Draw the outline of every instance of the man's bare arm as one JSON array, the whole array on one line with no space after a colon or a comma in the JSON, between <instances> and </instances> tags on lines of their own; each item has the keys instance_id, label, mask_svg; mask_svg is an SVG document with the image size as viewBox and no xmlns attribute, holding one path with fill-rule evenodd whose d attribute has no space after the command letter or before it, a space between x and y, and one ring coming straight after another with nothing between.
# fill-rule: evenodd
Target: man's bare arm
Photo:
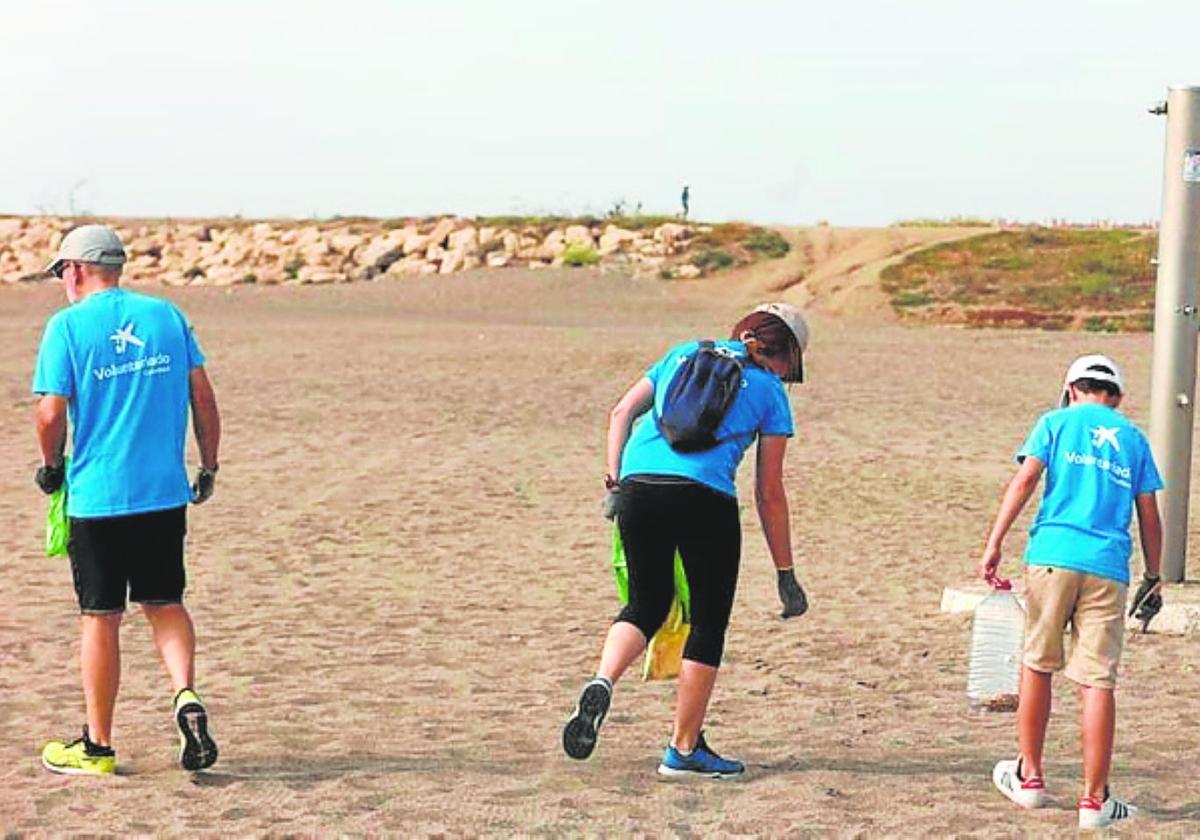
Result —
<instances>
[{"instance_id":1,"label":"man's bare arm","mask_svg":"<svg viewBox=\"0 0 1200 840\"><path fill-rule=\"evenodd\" d=\"M48 394L40 397L36 405L35 414L35 423L39 447L44 465L55 466L62 462L66 443L68 410L66 397Z\"/></svg>"},{"instance_id":2,"label":"man's bare arm","mask_svg":"<svg viewBox=\"0 0 1200 840\"><path fill-rule=\"evenodd\" d=\"M211 470L219 464L219 449L221 433L221 421L214 391L204 368L200 366L192 369L190 373L190 397L194 431L199 450L201 467Z\"/></svg>"}]
</instances>

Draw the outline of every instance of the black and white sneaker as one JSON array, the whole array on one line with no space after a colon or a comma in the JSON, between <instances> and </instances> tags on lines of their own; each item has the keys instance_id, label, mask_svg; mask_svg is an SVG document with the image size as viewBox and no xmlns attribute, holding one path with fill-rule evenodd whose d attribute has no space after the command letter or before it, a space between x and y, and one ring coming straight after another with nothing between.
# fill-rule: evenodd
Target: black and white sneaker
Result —
<instances>
[{"instance_id":1,"label":"black and white sneaker","mask_svg":"<svg viewBox=\"0 0 1200 840\"><path fill-rule=\"evenodd\" d=\"M174 704L175 719L180 735L180 764L185 770L196 771L210 767L217 761L218 749L208 730L207 712L198 695L190 688L185 688L177 694Z\"/></svg>"},{"instance_id":2,"label":"black and white sneaker","mask_svg":"<svg viewBox=\"0 0 1200 840\"><path fill-rule=\"evenodd\" d=\"M1079 830L1095 830L1104 828L1113 824L1133 818L1139 810L1134 806L1108 794L1106 789L1106 797L1102 802L1087 796L1081 798L1078 805L1079 825Z\"/></svg>"},{"instance_id":3,"label":"black and white sneaker","mask_svg":"<svg viewBox=\"0 0 1200 840\"><path fill-rule=\"evenodd\" d=\"M599 730L610 707L612 695L612 683L605 677L597 676L584 687L575 710L564 727L562 737L564 750L569 757L579 760L584 760L592 754L596 744Z\"/></svg>"}]
</instances>

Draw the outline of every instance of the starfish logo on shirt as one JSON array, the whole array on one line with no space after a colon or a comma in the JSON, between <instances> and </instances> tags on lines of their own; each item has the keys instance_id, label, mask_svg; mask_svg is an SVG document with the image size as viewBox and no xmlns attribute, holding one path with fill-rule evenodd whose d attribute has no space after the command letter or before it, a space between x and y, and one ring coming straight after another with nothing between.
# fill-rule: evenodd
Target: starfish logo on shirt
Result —
<instances>
[{"instance_id":1,"label":"starfish logo on shirt","mask_svg":"<svg viewBox=\"0 0 1200 840\"><path fill-rule=\"evenodd\" d=\"M1095 427L1090 429L1092 436L1092 448L1101 448L1105 445L1111 445L1114 450L1120 452L1120 447L1117 437L1119 431L1119 427Z\"/></svg>"},{"instance_id":2,"label":"starfish logo on shirt","mask_svg":"<svg viewBox=\"0 0 1200 840\"><path fill-rule=\"evenodd\" d=\"M145 344L143 340L137 337L134 333L134 324L131 322L124 327L116 330L108 339L114 343L114 349L117 354L125 354L127 346L131 344L139 348L144 348Z\"/></svg>"}]
</instances>

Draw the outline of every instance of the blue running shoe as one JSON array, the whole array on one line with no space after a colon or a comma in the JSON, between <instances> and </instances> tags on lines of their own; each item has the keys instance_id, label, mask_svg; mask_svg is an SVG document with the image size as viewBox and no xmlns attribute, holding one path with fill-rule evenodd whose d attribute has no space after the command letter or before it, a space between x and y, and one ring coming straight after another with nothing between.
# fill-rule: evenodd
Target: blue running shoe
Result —
<instances>
[{"instance_id":1,"label":"blue running shoe","mask_svg":"<svg viewBox=\"0 0 1200 840\"><path fill-rule=\"evenodd\" d=\"M658 768L658 772L661 776L676 778L694 777L698 778L727 779L737 778L745 773L745 765L740 761L724 759L717 754L706 743L701 733L691 753L684 754L671 745L666 748L663 759Z\"/></svg>"},{"instance_id":2,"label":"blue running shoe","mask_svg":"<svg viewBox=\"0 0 1200 840\"><path fill-rule=\"evenodd\" d=\"M562 737L564 750L572 759L581 760L588 758L595 748L599 730L608 712L612 696L612 682L601 676L597 676L586 685L575 709L564 728Z\"/></svg>"}]
</instances>

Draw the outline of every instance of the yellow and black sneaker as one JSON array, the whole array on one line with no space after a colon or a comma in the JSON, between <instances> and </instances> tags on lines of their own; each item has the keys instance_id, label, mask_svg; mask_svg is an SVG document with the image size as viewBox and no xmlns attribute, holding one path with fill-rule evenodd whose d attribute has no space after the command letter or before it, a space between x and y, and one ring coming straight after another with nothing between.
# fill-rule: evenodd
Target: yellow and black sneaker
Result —
<instances>
[{"instance_id":1,"label":"yellow and black sneaker","mask_svg":"<svg viewBox=\"0 0 1200 840\"><path fill-rule=\"evenodd\" d=\"M210 767L216 762L218 755L218 748L208 731L208 721L206 709L192 688L184 688L176 695L174 703L175 718L180 734L180 764L185 770L196 771Z\"/></svg>"},{"instance_id":2,"label":"yellow and black sneaker","mask_svg":"<svg viewBox=\"0 0 1200 840\"><path fill-rule=\"evenodd\" d=\"M81 737L72 742L50 741L43 748L41 756L44 767L54 773L80 775L93 775L102 776L116 774L116 755L111 747L96 745L90 740L86 724Z\"/></svg>"}]
</instances>

